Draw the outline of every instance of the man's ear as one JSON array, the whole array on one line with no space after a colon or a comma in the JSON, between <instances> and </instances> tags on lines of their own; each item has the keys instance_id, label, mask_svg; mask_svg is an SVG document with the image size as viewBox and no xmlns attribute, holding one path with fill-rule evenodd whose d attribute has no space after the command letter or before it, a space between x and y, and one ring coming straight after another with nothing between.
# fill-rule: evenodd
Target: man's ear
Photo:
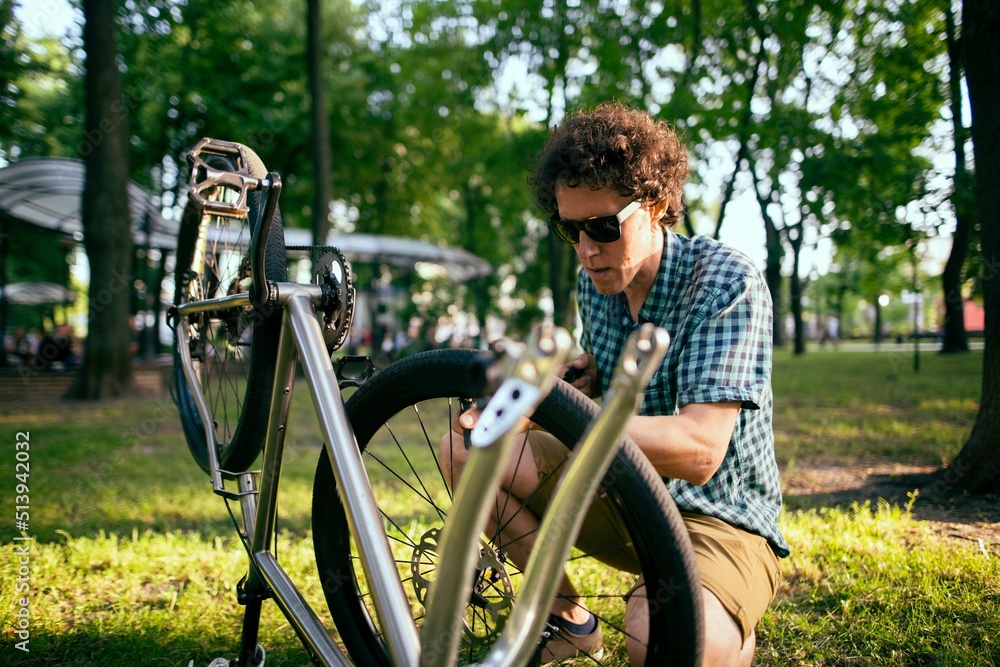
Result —
<instances>
[{"instance_id":1,"label":"man's ear","mask_svg":"<svg viewBox=\"0 0 1000 667\"><path fill-rule=\"evenodd\" d=\"M651 222L655 224L659 224L659 222L667 212L668 205L665 201L650 204L646 206L646 208L650 216Z\"/></svg>"}]
</instances>

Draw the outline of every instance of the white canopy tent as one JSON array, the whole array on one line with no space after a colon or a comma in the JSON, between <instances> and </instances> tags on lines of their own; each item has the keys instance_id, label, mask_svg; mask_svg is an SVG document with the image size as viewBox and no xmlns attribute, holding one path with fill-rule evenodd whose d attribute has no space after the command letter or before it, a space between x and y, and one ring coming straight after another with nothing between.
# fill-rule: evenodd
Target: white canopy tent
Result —
<instances>
[{"instance_id":1,"label":"white canopy tent","mask_svg":"<svg viewBox=\"0 0 1000 667\"><path fill-rule=\"evenodd\" d=\"M83 239L81 203L85 177L85 163L79 159L56 157L36 157L9 164L0 170L0 235L11 224L30 224L51 230L78 241ZM452 248L417 239L366 234L330 234L326 244L338 247L352 263L386 264L411 272L423 263L440 267L452 282L464 282L490 274L492 267L485 260L461 248ZM135 182L128 184L133 243L136 247L172 251L176 249L179 222L162 217L160 202ZM302 229L285 229L286 246L303 246L311 244L311 233ZM0 293L7 303L11 292L2 290L8 277L0 270ZM22 250L3 247L6 252ZM158 303L152 307L159 313Z\"/></svg>"},{"instance_id":2,"label":"white canopy tent","mask_svg":"<svg viewBox=\"0 0 1000 667\"><path fill-rule=\"evenodd\" d=\"M58 284L43 282L19 282L0 287L0 297L10 304L32 306L72 304L76 301L76 295L73 291Z\"/></svg>"},{"instance_id":3,"label":"white canopy tent","mask_svg":"<svg viewBox=\"0 0 1000 667\"><path fill-rule=\"evenodd\" d=\"M85 163L77 158L28 158L0 169L0 212L7 218L53 230L79 240L83 238L81 211L81 200L85 176ZM133 241L136 246L171 250L175 248L179 223L162 218L158 201L136 183L130 182L128 188Z\"/></svg>"},{"instance_id":4,"label":"white canopy tent","mask_svg":"<svg viewBox=\"0 0 1000 667\"><path fill-rule=\"evenodd\" d=\"M47 228L81 240L83 233L80 208L85 172L84 161L68 158L29 158L0 169L0 213L11 219ZM453 248L418 239L367 234L341 234L331 233L326 244L339 247L353 263L380 263L410 269L419 262L440 265L456 283L490 274L492 269L486 261L461 248ZM135 182L129 184L130 208L135 246L171 250L175 249L179 222L162 218L158 201ZM286 246L303 246L311 243L311 234L305 229L285 229Z\"/></svg>"},{"instance_id":5,"label":"white canopy tent","mask_svg":"<svg viewBox=\"0 0 1000 667\"><path fill-rule=\"evenodd\" d=\"M60 157L35 157L25 159L0 168L0 234L6 234L11 225L24 224L45 228L77 242L84 239L81 208L86 169L83 160ZM136 183L130 181L128 189L132 236L134 247L156 249L165 252L175 250L179 223L163 218L158 200ZM6 257L11 252L31 252L20 248L10 248L6 242L0 250L0 317L3 321L0 326L6 327L6 304L15 302L17 291L11 292L13 285L6 288ZM66 298L47 291L34 289L34 298ZM159 304L154 302L151 307L156 311ZM0 339L5 332L0 328ZM73 302L64 299L61 303ZM62 286L52 285L63 290Z\"/></svg>"},{"instance_id":6,"label":"white canopy tent","mask_svg":"<svg viewBox=\"0 0 1000 667\"><path fill-rule=\"evenodd\" d=\"M352 263L364 263L383 264L410 269L421 263L433 264L442 268L452 282L463 282L490 274L493 269L487 261L462 248L453 248L411 238L355 233L330 233L325 244L339 248ZM286 245L293 247L311 245L311 232L301 229L285 229Z\"/></svg>"}]
</instances>

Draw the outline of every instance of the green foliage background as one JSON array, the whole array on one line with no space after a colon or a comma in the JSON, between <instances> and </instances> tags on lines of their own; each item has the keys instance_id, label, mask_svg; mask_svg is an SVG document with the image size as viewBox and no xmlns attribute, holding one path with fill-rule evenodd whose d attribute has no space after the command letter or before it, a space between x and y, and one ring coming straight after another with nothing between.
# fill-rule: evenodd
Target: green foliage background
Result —
<instances>
[{"instance_id":1,"label":"green foliage background","mask_svg":"<svg viewBox=\"0 0 1000 667\"><path fill-rule=\"evenodd\" d=\"M844 264L864 265L850 275L906 275L906 264L886 260L893 249L908 247L953 225L950 198L968 186L952 188L935 153L948 150L948 80L943 1L805 1L749 4L732 0L618 3L596 0L512 2L404 0L393 4L329 0L323 3L324 55L332 157L332 220L334 229L409 236L469 249L492 263L495 274L451 293L455 304L482 317L491 312L514 321L513 303L524 313L539 315L540 296L571 291L574 266L563 247L551 247L525 185L526 168L544 140L545 128L574 108L616 98L672 121L689 142L695 172L686 193L692 230L719 234L734 196L752 192L774 219L780 244L768 250L785 275L798 271L798 254L821 238L832 238ZM119 0L119 39L134 179L160 197L167 215L175 215L184 198L184 153L203 135L248 143L284 178L283 210L287 227L309 227L312 203L308 90L305 63L305 8L295 0L250 4L234 0ZM76 155L81 142L83 58L77 36L28 37L13 12L14 0L0 0L0 90L6 110L0 123L0 158L10 161L34 155ZM842 289L871 298L871 280L844 281Z\"/></svg>"},{"instance_id":2,"label":"green foliage background","mask_svg":"<svg viewBox=\"0 0 1000 667\"><path fill-rule=\"evenodd\" d=\"M795 358L787 351L777 354L774 373L776 450L786 491L781 526L794 551L782 564L782 588L759 627L756 666L832 667L845 665L990 667L1000 661L1000 547L995 532L978 534L968 516L955 515L955 524L931 523L949 502L925 492L911 501L839 503L822 488L789 492L788 483L840 465L859 476L869 465L894 464L931 468L955 455L975 414L983 356L931 357L920 375L910 372L908 354L828 351ZM95 404L0 405L0 430L9 435L5 453L12 461L14 432L29 431L31 448L31 654L14 654L10 630L16 605L13 586L0 587L0 665L75 665L93 667L129 664L202 667L215 657L235 654L241 615L234 588L246 570L246 557L221 499L212 494L208 478L189 457L174 404L166 397ZM297 385L283 459L279 519L278 559L323 619L329 621L315 569L310 524L311 486L322 441L306 387ZM270 601L261 624L268 665L308 665L304 648ZM388 474L373 481L406 503L411 492ZM6 548L0 571L4 583L15 581L16 558ZM0 511L10 518L14 512L14 494L0 495ZM605 656L605 665L625 665L624 655ZM6 545L14 535L9 520L0 530Z\"/></svg>"}]
</instances>

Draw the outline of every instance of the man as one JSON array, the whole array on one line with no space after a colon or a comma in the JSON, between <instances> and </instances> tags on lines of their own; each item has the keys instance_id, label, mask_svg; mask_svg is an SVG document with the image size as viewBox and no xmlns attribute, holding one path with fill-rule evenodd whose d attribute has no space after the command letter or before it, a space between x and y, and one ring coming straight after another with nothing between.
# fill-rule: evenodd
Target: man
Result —
<instances>
[{"instance_id":1,"label":"man","mask_svg":"<svg viewBox=\"0 0 1000 667\"><path fill-rule=\"evenodd\" d=\"M766 283L751 261L731 248L705 237L686 238L672 231L682 215L682 187L689 173L686 150L672 129L666 124L616 103L574 116L552 132L530 179L539 208L552 213L550 231L573 246L582 267L577 286L583 354L570 363L578 376L572 384L595 399L606 391L627 334L646 321L665 327L673 339L665 360L648 386L638 414L630 419L625 429L662 477L682 514L692 542L703 586L706 638L704 665L750 665L755 648L755 628L771 601L780 581L779 560L790 552L776 522L782 504L773 449L771 374L772 310ZM551 611L561 631L542 656L551 660L599 650L600 629L566 580ZM506 476L503 485L520 499L555 464L545 434L532 432L528 439L534 458ZM648 615L644 584L640 581L629 597L625 615L631 664L643 664ZM474 414L461 415L455 428L474 425Z\"/></svg>"}]
</instances>

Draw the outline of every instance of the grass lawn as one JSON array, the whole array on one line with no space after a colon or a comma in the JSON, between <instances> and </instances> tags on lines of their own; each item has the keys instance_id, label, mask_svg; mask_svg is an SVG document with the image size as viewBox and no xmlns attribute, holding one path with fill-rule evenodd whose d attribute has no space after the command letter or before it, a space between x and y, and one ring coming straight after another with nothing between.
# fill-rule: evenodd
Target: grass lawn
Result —
<instances>
[{"instance_id":1,"label":"grass lawn","mask_svg":"<svg viewBox=\"0 0 1000 667\"><path fill-rule=\"evenodd\" d=\"M4 554L0 567L0 665L142 665L203 666L218 655L231 657L238 641L241 612L232 589L245 571L245 559L222 502L187 453L173 404L166 399L87 405L63 404L30 408L0 407L8 487L1 495ZM921 499L831 505L829 494L796 491L787 495L782 526L795 552L783 564L783 587L758 631L757 666L898 665L1000 665L1000 539L957 539L919 513ZM955 455L970 431L976 414L982 358L980 352L952 359L924 353L920 374L913 374L911 353L855 353L815 352L800 360L779 352L774 373L777 455L787 480L801 479L815 469L859 470L891 461L915 467L935 466ZM279 553L282 563L316 609L323 609L309 531L310 488L320 441L311 421L305 386L299 387L284 465ZM15 443L19 432L30 432L30 604L30 654L15 649L18 561L14 549ZM269 666L308 664L305 651L273 605L267 603L261 629Z\"/></svg>"}]
</instances>

